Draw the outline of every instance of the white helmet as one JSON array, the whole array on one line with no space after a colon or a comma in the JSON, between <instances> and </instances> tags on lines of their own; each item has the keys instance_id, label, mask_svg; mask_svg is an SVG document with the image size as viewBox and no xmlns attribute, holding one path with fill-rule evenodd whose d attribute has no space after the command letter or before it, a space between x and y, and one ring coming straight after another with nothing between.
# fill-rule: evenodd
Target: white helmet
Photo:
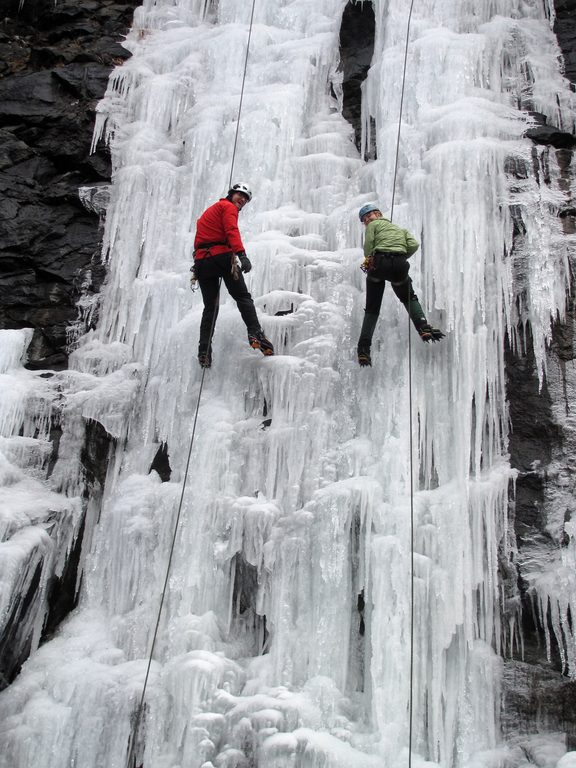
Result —
<instances>
[{"instance_id":1,"label":"white helmet","mask_svg":"<svg viewBox=\"0 0 576 768\"><path fill-rule=\"evenodd\" d=\"M242 182L238 182L233 185L228 192L228 195L231 196L235 192L239 192L245 195L249 202L252 198L252 193L248 185Z\"/></svg>"}]
</instances>

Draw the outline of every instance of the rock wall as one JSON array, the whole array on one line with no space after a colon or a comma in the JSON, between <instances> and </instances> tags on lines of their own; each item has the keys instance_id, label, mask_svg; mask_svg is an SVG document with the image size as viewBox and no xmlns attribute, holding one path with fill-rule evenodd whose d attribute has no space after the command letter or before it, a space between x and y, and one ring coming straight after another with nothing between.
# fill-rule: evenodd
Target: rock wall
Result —
<instances>
[{"instance_id":1,"label":"rock wall","mask_svg":"<svg viewBox=\"0 0 576 768\"><path fill-rule=\"evenodd\" d=\"M576 0L554 0L556 16L554 24L554 30L558 39L563 54L565 75L574 85L576 82Z\"/></svg>"},{"instance_id":2,"label":"rock wall","mask_svg":"<svg viewBox=\"0 0 576 768\"><path fill-rule=\"evenodd\" d=\"M363 3L349 2L344 9L340 33L340 66L342 74L342 115L350 122L354 129L355 142L358 152L362 152L361 141L362 128L361 119L361 110L362 98L361 87L370 67L374 49L375 29L375 18L372 3ZM376 156L373 147L365 151L365 159L371 159Z\"/></svg>"},{"instance_id":3,"label":"rock wall","mask_svg":"<svg viewBox=\"0 0 576 768\"><path fill-rule=\"evenodd\" d=\"M567 297L566 322L556 324L553 330L553 342L548 355L546 378L541 388L531 348L529 326L522 341L523 353L517 354L508 349L506 355L507 388L511 419L510 448L511 463L519 472L511 508L517 544L517 587L521 601L521 623L523 643L523 661L518 660L519 652L505 662L503 694L503 733L523 731L527 733L550 730L565 731L568 749L576 749L576 683L566 677L560 648L548 614L545 628L524 570L524 563L536 553L543 563L554 560L566 544L564 527L553 525L554 515L569 520L576 489L572 469L576 434L570 413L576 390L576 377L570 375L571 366L565 366L576 358L574 344L575 312L573 284L571 297ZM545 147L555 155L562 172L559 186L565 197L565 204L560 214L565 235L576 232L576 201L571 197L576 171L574 156L576 137L564 131L564 126L551 126L541 122L527 133L537 147ZM554 29L563 53L564 72L574 88L576 81L576 0L556 0ZM542 184L550 183L544 167L540 176ZM542 640L547 630L550 638L550 650Z\"/></svg>"},{"instance_id":4,"label":"rock wall","mask_svg":"<svg viewBox=\"0 0 576 768\"><path fill-rule=\"evenodd\" d=\"M98 259L100 234L97 215L89 213L79 201L78 186L110 179L109 161L105 150L89 155L96 103L103 96L111 68L129 55L118 42L129 27L137 0L27 0L3 0L0 29L0 223L0 329L34 327L29 362L31 368L61 369L67 366L67 328L76 316L76 303L80 290L98 290L103 275Z\"/></svg>"},{"instance_id":5,"label":"rock wall","mask_svg":"<svg viewBox=\"0 0 576 768\"><path fill-rule=\"evenodd\" d=\"M57 370L67 368L69 332L78 314L77 302L80 295L98 292L105 273L100 258L99 214L89 212L79 201L78 187L110 180L110 164L105 148L90 156L95 107L105 91L111 69L129 55L118 42L130 26L137 0L7 0L0 0L0 329L34 328L27 366L32 369ZM62 543L67 528L66 515L55 513L30 528L46 546L29 549L26 568L21 568L19 597L12 602L10 614L4 618L0 640L0 689L12 681L38 638L38 618L48 614L41 632L46 638L75 605L87 499L98 505L108 460L110 439L100 425L88 422L80 459L85 484L78 528L70 528L72 540ZM54 412L50 430L52 453L44 470L50 476L59 450L59 414ZM56 574L52 560L64 546L65 565Z\"/></svg>"}]
</instances>

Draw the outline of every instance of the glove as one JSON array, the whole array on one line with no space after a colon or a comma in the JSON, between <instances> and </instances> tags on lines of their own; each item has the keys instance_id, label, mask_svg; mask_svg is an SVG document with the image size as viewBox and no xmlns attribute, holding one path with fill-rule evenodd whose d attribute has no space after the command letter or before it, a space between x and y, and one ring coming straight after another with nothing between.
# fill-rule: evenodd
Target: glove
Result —
<instances>
[{"instance_id":1,"label":"glove","mask_svg":"<svg viewBox=\"0 0 576 768\"><path fill-rule=\"evenodd\" d=\"M247 273L251 270L252 266L250 261L244 251L240 251L242 252L235 253L240 263L240 268L243 273Z\"/></svg>"}]
</instances>

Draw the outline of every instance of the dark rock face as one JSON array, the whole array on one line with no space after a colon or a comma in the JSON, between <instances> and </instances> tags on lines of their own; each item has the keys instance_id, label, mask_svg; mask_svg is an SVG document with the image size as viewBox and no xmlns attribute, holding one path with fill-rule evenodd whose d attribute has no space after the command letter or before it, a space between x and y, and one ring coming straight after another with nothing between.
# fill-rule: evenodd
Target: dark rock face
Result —
<instances>
[{"instance_id":1,"label":"dark rock face","mask_svg":"<svg viewBox=\"0 0 576 768\"><path fill-rule=\"evenodd\" d=\"M547 470L558 446L566 442L565 426L554 415L554 397L546 380L540 390L528 327L525 339L521 339L525 354L518 354L506 349L507 389L511 420L510 447L511 464L519 471L512 513L520 563L524 551L536 548L544 556L548 553L551 559L564 543L550 533L545 505L550 483ZM542 637L543 629L534 613L521 565L518 572L518 585L522 606L522 629L524 641L524 660L506 660L504 673L502 725L503 733L559 730L565 732L569 749L576 748L576 701L574 697L574 682L564 676L554 633L550 632L552 661L548 661ZM545 117L532 112L537 125L527 131L526 136L539 145L548 145L555 154L561 173L559 188L566 195L566 205L559 213L565 234L573 234L575 218L574 202L569 195L573 178L573 150L576 145L575 136L547 123ZM564 57L564 72L574 85L576 81L576 0L556 0L556 17L555 29ZM567 296L567 322L554 325L550 360L559 361L560 369L565 361L573 359L574 302ZM534 169L541 184L551 184L545 167Z\"/></svg>"},{"instance_id":2,"label":"dark rock face","mask_svg":"<svg viewBox=\"0 0 576 768\"><path fill-rule=\"evenodd\" d=\"M99 261L99 218L87 212L78 199L78 186L110 179L109 159L104 149L89 155L96 103L104 95L110 70L129 55L117 42L129 27L137 0L75 0L26 0L20 10L20 0L3 0L0 33L0 329L30 327L36 329L30 349L29 367L59 369L67 367L67 328L76 316L75 304L80 288L98 290L102 275L98 270L86 270L93 260Z\"/></svg>"},{"instance_id":3,"label":"dark rock face","mask_svg":"<svg viewBox=\"0 0 576 768\"><path fill-rule=\"evenodd\" d=\"M537 144L548 145L560 149L564 148L571 149L576 146L576 136L545 124L526 130L526 136Z\"/></svg>"},{"instance_id":4,"label":"dark rock face","mask_svg":"<svg viewBox=\"0 0 576 768\"><path fill-rule=\"evenodd\" d=\"M169 461L169 452L167 443L162 443L159 448L150 467L150 471L156 471L163 482L168 482L170 479L172 471Z\"/></svg>"},{"instance_id":5,"label":"dark rock face","mask_svg":"<svg viewBox=\"0 0 576 768\"><path fill-rule=\"evenodd\" d=\"M90 155L95 106L105 91L110 70L129 56L118 42L130 26L133 12L140 0L20 0L0 0L0 329L35 328L27 367L38 369L66 369L69 328L77 316L76 302L81 292L98 292L105 274L100 258L99 206L83 206L77 188L110 180L110 162L105 149ZM44 637L49 635L75 604L85 525L84 516L70 543L68 562L59 576L44 574L49 583L42 590L39 576L46 561L40 546L30 552L27 568L22 570L14 601L0 637L0 689L12 681L31 650L40 614L45 614ZM81 458L86 480L83 510L97 511L113 441L100 425L88 423ZM52 455L45 470L49 477L57 457L59 428L56 415L51 431ZM56 544L61 533L58 517L43 527Z\"/></svg>"},{"instance_id":6,"label":"dark rock face","mask_svg":"<svg viewBox=\"0 0 576 768\"><path fill-rule=\"evenodd\" d=\"M567 680L549 666L515 661L506 663L504 674L504 690L502 728L504 735L523 733L531 734L559 730L566 734L566 745L568 749L576 749L576 682Z\"/></svg>"},{"instance_id":7,"label":"dark rock face","mask_svg":"<svg viewBox=\"0 0 576 768\"><path fill-rule=\"evenodd\" d=\"M576 0L555 0L556 19L555 21L554 30L563 53L564 61L564 71L566 76L574 86L576 82Z\"/></svg>"},{"instance_id":8,"label":"dark rock face","mask_svg":"<svg viewBox=\"0 0 576 768\"><path fill-rule=\"evenodd\" d=\"M554 323L547 375L540 388L533 351L529 325L520 336L520 352L506 350L507 391L511 424L509 443L511 465L518 471L514 499L510 511L517 542L517 587L521 604L521 627L523 638L523 660L506 660L505 665L502 727L505 734L515 731L530 733L555 730L566 732L568 748L576 748L576 702L574 698L574 682L567 677L562 662L562 653L548 616L543 620L549 623L548 628L542 626L542 617L536 613L523 565L536 551L539 560L552 562L565 543L563 530L551 533L548 517L559 465L565 464L565 471L570 472L573 459L569 454L573 439L570 434L570 426L559 420L556 404L563 396L558 372L575 357L573 343L575 316L573 284L567 300L566 322ZM571 168L572 151L565 149L553 150L562 173L557 186L566 193L566 207L559 212L565 234L573 232L573 205L568 193L573 172ZM542 185L550 185L550 176L543 172L537 175ZM543 638L546 628L550 638L550 660ZM549 468L555 465L557 469L552 473Z\"/></svg>"},{"instance_id":9,"label":"dark rock face","mask_svg":"<svg viewBox=\"0 0 576 768\"><path fill-rule=\"evenodd\" d=\"M340 57L343 76L342 84L343 96L342 114L349 121L354 129L356 147L361 152L361 106L362 98L361 87L370 67L374 49L375 29L375 17L372 2L357 2L350 0L344 9L340 32Z\"/></svg>"},{"instance_id":10,"label":"dark rock face","mask_svg":"<svg viewBox=\"0 0 576 768\"><path fill-rule=\"evenodd\" d=\"M511 465L518 471L513 516L518 549L536 544L544 548L553 548L555 544L546 531L546 517L544 509L545 493L545 469L552 459L552 446L560 439L560 430L553 418L551 410L551 400L545 383L540 391L529 331L526 338L522 340L526 353L522 355L506 349L507 391L512 428L510 433L509 444ZM520 570L518 577L521 596L525 655L535 662L546 663L545 649L540 646L538 640L538 628L533 625L531 605Z\"/></svg>"},{"instance_id":11,"label":"dark rock face","mask_svg":"<svg viewBox=\"0 0 576 768\"><path fill-rule=\"evenodd\" d=\"M33 620L42 609L41 600L40 581L42 569L42 556L34 552L31 557L31 564L28 570L22 572L19 584L19 599L12 603L9 615L6 617L5 626L0 637L0 690L4 689L16 676L31 650L33 633Z\"/></svg>"}]
</instances>

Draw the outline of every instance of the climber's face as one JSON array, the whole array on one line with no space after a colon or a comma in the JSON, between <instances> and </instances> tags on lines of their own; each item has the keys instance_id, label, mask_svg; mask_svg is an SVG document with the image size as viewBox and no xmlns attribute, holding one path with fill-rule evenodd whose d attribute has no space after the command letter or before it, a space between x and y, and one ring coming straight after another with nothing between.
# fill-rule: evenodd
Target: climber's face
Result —
<instances>
[{"instance_id":1,"label":"climber's face","mask_svg":"<svg viewBox=\"0 0 576 768\"><path fill-rule=\"evenodd\" d=\"M241 192L234 192L230 198L232 202L240 211L248 201L248 197Z\"/></svg>"},{"instance_id":2,"label":"climber's face","mask_svg":"<svg viewBox=\"0 0 576 768\"><path fill-rule=\"evenodd\" d=\"M365 226L373 220L377 219L382 217L382 216L381 212L376 210L377 211L372 211L367 214L362 218L362 222Z\"/></svg>"}]
</instances>

